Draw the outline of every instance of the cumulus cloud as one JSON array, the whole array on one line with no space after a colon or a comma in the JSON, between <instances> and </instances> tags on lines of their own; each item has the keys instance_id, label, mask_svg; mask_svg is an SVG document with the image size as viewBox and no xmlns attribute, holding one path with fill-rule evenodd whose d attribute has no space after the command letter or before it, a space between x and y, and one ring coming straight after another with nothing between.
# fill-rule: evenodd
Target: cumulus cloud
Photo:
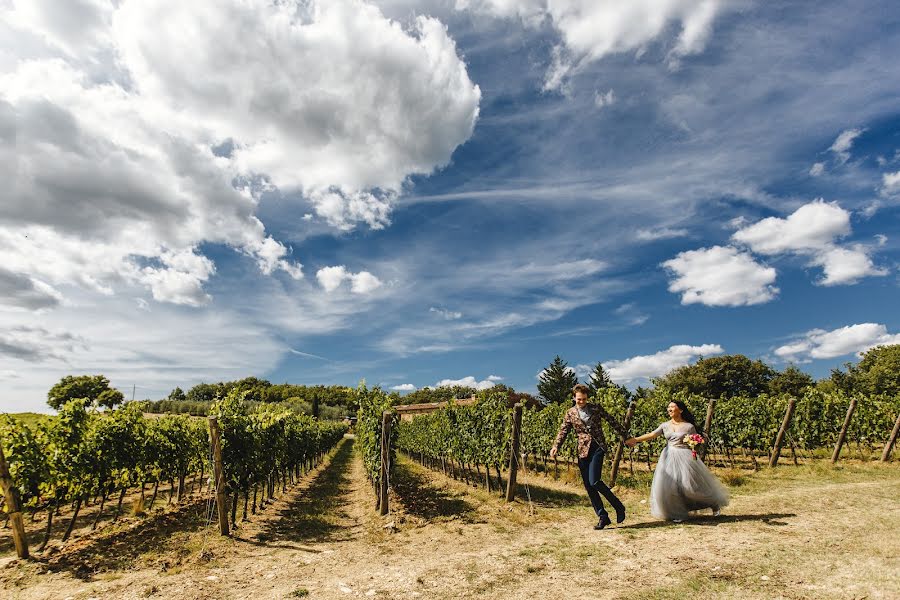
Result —
<instances>
[{"instance_id":1,"label":"cumulus cloud","mask_svg":"<svg viewBox=\"0 0 900 600\"><path fill-rule=\"evenodd\" d=\"M751 255L731 247L714 246L710 248L682 252L661 265L669 271L671 278L668 291L682 294L681 304L703 304L709 306L739 306L760 304L773 300L780 290L773 285L776 279L776 269L757 263Z\"/></svg>"},{"instance_id":2,"label":"cumulus cloud","mask_svg":"<svg viewBox=\"0 0 900 600\"><path fill-rule=\"evenodd\" d=\"M204 289L216 266L197 249L208 243L227 245L254 260L264 275L280 271L295 279L302 278L302 266L291 258L291 249L269 235L255 213L262 192L298 192L326 222L345 231L362 222L376 228L388 224L391 204L411 174L428 174L448 163L453 150L471 135L481 98L443 25L435 19L420 17L406 30L361 0L318 2L128 0L116 3L87 0L65 4L37 0L0 7L5 21L44 40L48 47L35 53L24 47L14 66L0 76L0 172L8 193L0 207L0 246L6 270L17 277L19 304L48 307L54 295L35 281L66 294L65 286L78 286L111 295L122 285L146 285L156 300L196 306L210 301ZM371 274L359 273L350 281L355 293L367 293L381 284Z\"/></svg>"},{"instance_id":3,"label":"cumulus cloud","mask_svg":"<svg viewBox=\"0 0 900 600\"><path fill-rule=\"evenodd\" d=\"M404 392L414 391L417 389L416 386L410 383L404 383L406 384L401 384L393 386L390 389L394 391L399 391Z\"/></svg>"},{"instance_id":4,"label":"cumulus cloud","mask_svg":"<svg viewBox=\"0 0 900 600\"><path fill-rule=\"evenodd\" d=\"M448 387L457 386L474 388L479 391L488 389L494 386L501 378L497 378L496 376L492 376L478 382L474 376L468 376L461 379L444 379L436 383L433 387Z\"/></svg>"},{"instance_id":5,"label":"cumulus cloud","mask_svg":"<svg viewBox=\"0 0 900 600\"><path fill-rule=\"evenodd\" d=\"M821 162L818 162L813 164L809 171L809 175L815 177L821 176L825 171L825 164Z\"/></svg>"},{"instance_id":6,"label":"cumulus cloud","mask_svg":"<svg viewBox=\"0 0 900 600\"><path fill-rule=\"evenodd\" d=\"M377 7L359 0L339 0L273 3L266 0L239 2L178 2L174 0L128 2L114 15L113 26L118 46L143 92L158 96L188 112L219 139L234 139L233 163L241 173L264 173L278 188L302 190L315 206L318 214L337 226L349 229L356 220L377 227L386 224L389 202L410 174L427 174L448 163L453 150L471 135L478 112L480 89L472 83L445 26L435 18L417 17L407 30L385 17ZM261 42L223 44L222 39Z\"/></svg>"},{"instance_id":7,"label":"cumulus cloud","mask_svg":"<svg viewBox=\"0 0 900 600\"><path fill-rule=\"evenodd\" d=\"M809 331L799 338L777 348L775 354L786 361L803 362L812 359L828 359L855 353L860 354L873 347L880 345L900 344L900 333L889 334L885 325L874 323L863 323L843 327L829 331L818 329Z\"/></svg>"},{"instance_id":8,"label":"cumulus cloud","mask_svg":"<svg viewBox=\"0 0 900 600\"><path fill-rule=\"evenodd\" d=\"M888 194L892 194L896 192L900 192L900 171L892 173L887 173L883 174L882 179L883 184L882 187L882 192Z\"/></svg>"},{"instance_id":9,"label":"cumulus cloud","mask_svg":"<svg viewBox=\"0 0 900 600\"><path fill-rule=\"evenodd\" d=\"M545 89L559 90L565 86L565 78L588 63L599 60L608 55L627 52L643 52L647 46L675 26L680 30L678 36L668 53L668 62L674 68L683 57L702 52L710 35L715 18L726 9L727 3L720 0L672 0L662 3L655 0L633 0L627 3L614 0L561 0L547 3L536 0L511 1L507 0L457 0L456 9L469 10L502 18L519 18L527 26L537 28L547 21L559 32L563 43L553 50L553 63L546 74Z\"/></svg>"},{"instance_id":10,"label":"cumulus cloud","mask_svg":"<svg viewBox=\"0 0 900 600\"><path fill-rule=\"evenodd\" d=\"M607 361L603 363L610 377L618 383L624 384L660 376L676 368L687 365L697 357L721 354L725 351L719 344L704 344L699 346L685 345L675 345L651 355L637 356L622 360Z\"/></svg>"},{"instance_id":11,"label":"cumulus cloud","mask_svg":"<svg viewBox=\"0 0 900 600\"><path fill-rule=\"evenodd\" d=\"M366 271L362 271L358 273L351 273L342 265L338 266L325 267L316 272L316 277L322 287L326 292L330 293L338 289L344 281L351 281L350 291L355 294L369 294L384 285L377 277Z\"/></svg>"},{"instance_id":12,"label":"cumulus cloud","mask_svg":"<svg viewBox=\"0 0 900 600\"><path fill-rule=\"evenodd\" d=\"M834 202L829 203L819 199L799 208L786 218L770 217L743 228L733 234L732 239L747 246L755 252L766 255L797 254L810 257L810 265L824 267L824 277L818 282L822 285L851 284L866 276L886 275L887 271L877 268L869 256L869 249L862 245L838 246L837 240L851 234L850 213Z\"/></svg>"}]
</instances>

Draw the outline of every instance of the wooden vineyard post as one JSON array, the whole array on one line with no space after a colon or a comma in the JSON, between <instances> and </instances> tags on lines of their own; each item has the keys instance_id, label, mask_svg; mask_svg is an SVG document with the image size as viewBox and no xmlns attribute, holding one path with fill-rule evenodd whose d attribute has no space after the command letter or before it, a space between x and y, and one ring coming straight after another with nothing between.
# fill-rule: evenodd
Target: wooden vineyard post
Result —
<instances>
[{"instance_id":1,"label":"wooden vineyard post","mask_svg":"<svg viewBox=\"0 0 900 600\"><path fill-rule=\"evenodd\" d=\"M211 416L208 418L209 424L211 449L213 458L213 477L215 485L217 512L221 535L228 536L229 532L227 497L225 487L223 461L222 462L221 439L220 431L216 417Z\"/></svg>"},{"instance_id":2,"label":"wooden vineyard post","mask_svg":"<svg viewBox=\"0 0 900 600\"><path fill-rule=\"evenodd\" d=\"M619 441L613 461L611 470L609 486L614 488L620 463L624 452L624 439ZM636 403L633 401L629 403L623 426L627 434L629 430L635 409Z\"/></svg>"},{"instance_id":3,"label":"wooden vineyard post","mask_svg":"<svg viewBox=\"0 0 900 600\"><path fill-rule=\"evenodd\" d=\"M699 454L701 460L705 460L708 447L711 440L711 429L716 401L715 399L710 399L708 405L707 412L704 423L703 432L707 442L701 446Z\"/></svg>"},{"instance_id":4,"label":"wooden vineyard post","mask_svg":"<svg viewBox=\"0 0 900 600\"><path fill-rule=\"evenodd\" d=\"M770 467L774 468L776 466L779 459L781 448L793 414L795 409L796 399L792 398L789 401L783 421L776 438L770 461Z\"/></svg>"},{"instance_id":5,"label":"wooden vineyard post","mask_svg":"<svg viewBox=\"0 0 900 600\"><path fill-rule=\"evenodd\" d=\"M890 436L884 448L883 453L881 459L882 462L887 462L889 459L891 451L896 441L898 436L898 432L900 432L900 414L898 414L897 420L896 420Z\"/></svg>"},{"instance_id":6,"label":"wooden vineyard post","mask_svg":"<svg viewBox=\"0 0 900 600\"><path fill-rule=\"evenodd\" d=\"M19 499L19 492L13 483L2 447L2 440L0 440L0 481L5 499L8 514L13 536L16 552L18 557L24 559L29 558L29 554L28 543L24 528L24 524Z\"/></svg>"},{"instance_id":7,"label":"wooden vineyard post","mask_svg":"<svg viewBox=\"0 0 900 600\"><path fill-rule=\"evenodd\" d=\"M513 501L515 494L520 445L520 436L522 416L522 404L519 403L514 406L513 413L510 455L508 484L506 494L506 502Z\"/></svg>"},{"instance_id":8,"label":"wooden vineyard post","mask_svg":"<svg viewBox=\"0 0 900 600\"><path fill-rule=\"evenodd\" d=\"M852 399L845 418L843 425L836 443L831 461L833 465L838 461L840 454L852 416L857 404L857 399Z\"/></svg>"},{"instance_id":9,"label":"wooden vineyard post","mask_svg":"<svg viewBox=\"0 0 900 600\"><path fill-rule=\"evenodd\" d=\"M390 465L390 447L392 416L392 411L384 411L382 417L381 440L381 466L379 484L379 509L380 515L387 515L389 511L389 502L388 498Z\"/></svg>"}]
</instances>

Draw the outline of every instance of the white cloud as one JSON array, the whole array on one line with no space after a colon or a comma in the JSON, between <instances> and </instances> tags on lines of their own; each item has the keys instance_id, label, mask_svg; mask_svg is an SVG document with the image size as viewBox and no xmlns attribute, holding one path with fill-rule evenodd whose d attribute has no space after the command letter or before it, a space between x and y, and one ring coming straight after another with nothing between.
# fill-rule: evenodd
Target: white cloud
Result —
<instances>
[{"instance_id":1,"label":"white cloud","mask_svg":"<svg viewBox=\"0 0 900 600\"><path fill-rule=\"evenodd\" d=\"M301 189L314 203L317 213L335 226L349 228L358 220L377 228L387 222L390 201L411 174L427 174L448 163L453 150L471 135L478 112L481 91L471 81L442 22L428 17L415 17L406 32L398 23L385 18L377 7L360 0L339 0L273 3L266 0L189 2L170 0L130 1L117 11L113 21L117 45L142 90L186 110L219 139L234 139L233 162L241 173L263 173L280 189ZM256 40L260 43L221 43L225 40Z\"/></svg>"},{"instance_id":2,"label":"white cloud","mask_svg":"<svg viewBox=\"0 0 900 600\"><path fill-rule=\"evenodd\" d=\"M900 191L900 171L892 173L885 173L882 177L883 184L882 191L889 194Z\"/></svg>"},{"instance_id":3,"label":"white cloud","mask_svg":"<svg viewBox=\"0 0 900 600\"><path fill-rule=\"evenodd\" d=\"M505 378L498 376L494 375L490 375L487 379L489 381L498 382L503 380Z\"/></svg>"},{"instance_id":4,"label":"white cloud","mask_svg":"<svg viewBox=\"0 0 900 600\"><path fill-rule=\"evenodd\" d=\"M449 387L453 386L470 387L480 391L488 389L492 387L496 384L496 379L488 378L479 382L472 376L468 376L461 379L444 379L436 383L433 387Z\"/></svg>"},{"instance_id":5,"label":"white cloud","mask_svg":"<svg viewBox=\"0 0 900 600\"><path fill-rule=\"evenodd\" d=\"M447 163L454 149L471 135L481 98L443 25L433 18L417 18L407 31L362 0L318 2L128 0L116 3L85 0L65 4L37 0L0 6L4 21L45 41L47 48L20 45L14 62L0 74L0 174L8 189L0 208L0 245L5 267L20 285L16 298L0 292L0 303L50 305L75 286L110 295L124 286L147 286L158 301L198 306L211 301L204 289L216 266L197 249L209 243L229 246L253 259L264 274L282 271L294 279L302 278L302 266L291 259L291 249L271 237L255 214L263 191L300 191L325 221L345 231L361 221L377 228L389 222L390 205L411 174L428 174ZM381 284L372 274L358 273L351 280L351 291L367 294Z\"/></svg>"},{"instance_id":6,"label":"white cloud","mask_svg":"<svg viewBox=\"0 0 900 600\"><path fill-rule=\"evenodd\" d=\"M880 345L900 344L900 334L889 334L885 325L873 323L863 323L843 327L830 331L815 329L807 332L800 338L777 348L774 353L784 360L797 362L813 359L827 359L857 353L862 353L871 348Z\"/></svg>"},{"instance_id":7,"label":"white cloud","mask_svg":"<svg viewBox=\"0 0 900 600\"><path fill-rule=\"evenodd\" d=\"M316 273L316 277L320 284L326 292L330 293L338 289L343 282L349 280L351 283L351 292L355 294L368 294L380 288L383 284L377 277L366 271L355 273L348 272L342 264L338 266L326 267L321 269Z\"/></svg>"},{"instance_id":8,"label":"white cloud","mask_svg":"<svg viewBox=\"0 0 900 600\"><path fill-rule=\"evenodd\" d=\"M595 106L598 108L603 108L611 105L615 103L616 99L613 88L602 94L599 90L595 92L594 98Z\"/></svg>"},{"instance_id":9,"label":"white cloud","mask_svg":"<svg viewBox=\"0 0 900 600\"><path fill-rule=\"evenodd\" d=\"M812 265L824 267L824 276L818 283L825 286L854 284L864 276L883 276L889 273L888 269L877 268L868 255L867 249L859 244L849 248L835 247L817 254L812 260Z\"/></svg>"},{"instance_id":10,"label":"white cloud","mask_svg":"<svg viewBox=\"0 0 900 600\"><path fill-rule=\"evenodd\" d=\"M653 241L686 237L689 233L687 229L682 228L658 227L657 228L647 229L639 229L635 236L638 241Z\"/></svg>"},{"instance_id":11,"label":"white cloud","mask_svg":"<svg viewBox=\"0 0 900 600\"><path fill-rule=\"evenodd\" d=\"M681 26L678 37L668 54L668 62L674 68L683 57L702 52L710 35L715 18L728 7L722 0L670 0L661 3L657 0L632 0L626 3L615 0L558 0L553 2L497 0L456 0L458 10L469 10L502 18L519 18L528 27L539 28L547 20L558 30L564 45L554 48L554 57L545 79L545 89L562 89L565 85L565 79L587 63L597 61L608 55L627 52L642 52L649 44L669 31L675 26Z\"/></svg>"},{"instance_id":12,"label":"white cloud","mask_svg":"<svg viewBox=\"0 0 900 600\"><path fill-rule=\"evenodd\" d=\"M825 171L825 164L821 162L818 162L813 164L809 171L809 175L815 177L821 176Z\"/></svg>"},{"instance_id":13,"label":"white cloud","mask_svg":"<svg viewBox=\"0 0 900 600\"><path fill-rule=\"evenodd\" d=\"M841 163L846 162L850 157L850 150L856 138L863 133L864 129L855 128L843 131L835 140L829 149L836 155Z\"/></svg>"},{"instance_id":14,"label":"white cloud","mask_svg":"<svg viewBox=\"0 0 900 600\"><path fill-rule=\"evenodd\" d=\"M751 255L730 247L716 246L709 248L683 252L662 264L673 277L669 285L669 291L682 294L681 304L699 303L709 306L738 306L760 304L774 299L779 290L773 285L776 278L776 269L758 264Z\"/></svg>"},{"instance_id":15,"label":"white cloud","mask_svg":"<svg viewBox=\"0 0 900 600\"><path fill-rule=\"evenodd\" d=\"M614 314L622 318L630 325L638 326L644 324L649 318L649 316L641 312L634 303L627 303L618 307L614 310Z\"/></svg>"},{"instance_id":16,"label":"white cloud","mask_svg":"<svg viewBox=\"0 0 900 600\"><path fill-rule=\"evenodd\" d=\"M772 255L790 252L800 252L817 251L832 244L834 240L850 233L850 213L839 206L836 202L826 203L821 198L799 208L786 218L770 217L738 230L732 237L735 241L748 245L755 253Z\"/></svg>"},{"instance_id":17,"label":"white cloud","mask_svg":"<svg viewBox=\"0 0 900 600\"><path fill-rule=\"evenodd\" d=\"M401 384L393 386L390 389L394 391L413 391L417 389L416 386L410 383L404 383L406 384Z\"/></svg>"},{"instance_id":18,"label":"white cloud","mask_svg":"<svg viewBox=\"0 0 900 600\"><path fill-rule=\"evenodd\" d=\"M820 199L802 206L786 218L770 217L743 228L733 234L732 239L747 246L755 252L767 255L775 255L789 253L810 256L810 265L823 267L826 275L818 282L822 285L852 284L863 277L884 275L888 272L876 267L868 254L869 250L864 246L859 244L849 247L839 247L835 241L851 233L850 214L835 202L827 203Z\"/></svg>"},{"instance_id":19,"label":"white cloud","mask_svg":"<svg viewBox=\"0 0 900 600\"><path fill-rule=\"evenodd\" d=\"M873 237L875 237L876 241L879 246L883 246L887 243L888 239L889 238L885 235L881 234L877 234Z\"/></svg>"},{"instance_id":20,"label":"white cloud","mask_svg":"<svg viewBox=\"0 0 900 600\"><path fill-rule=\"evenodd\" d=\"M704 344L699 346L683 345L675 345L651 355L637 356L622 360L605 361L603 364L611 379L621 384L625 384L640 380L661 376L674 369L688 364L697 357L721 354L725 351L719 344Z\"/></svg>"},{"instance_id":21,"label":"white cloud","mask_svg":"<svg viewBox=\"0 0 900 600\"><path fill-rule=\"evenodd\" d=\"M382 286L383 284L377 277L366 271L363 271L358 273L349 275L351 283L351 292L358 294L369 294Z\"/></svg>"},{"instance_id":22,"label":"white cloud","mask_svg":"<svg viewBox=\"0 0 900 600\"><path fill-rule=\"evenodd\" d=\"M457 311L450 311L446 309L435 307L430 307L429 312L435 313L447 320L456 320L462 318L462 313Z\"/></svg>"}]
</instances>

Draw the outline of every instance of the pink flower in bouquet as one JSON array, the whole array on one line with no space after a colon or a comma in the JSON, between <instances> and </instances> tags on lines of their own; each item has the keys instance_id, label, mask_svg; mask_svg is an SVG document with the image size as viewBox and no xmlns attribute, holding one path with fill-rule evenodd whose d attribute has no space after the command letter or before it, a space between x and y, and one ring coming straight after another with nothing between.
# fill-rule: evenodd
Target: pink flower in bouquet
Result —
<instances>
[{"instance_id":1,"label":"pink flower in bouquet","mask_svg":"<svg viewBox=\"0 0 900 600\"><path fill-rule=\"evenodd\" d=\"M697 460L697 454L696 447L701 445L705 443L704 438L699 434L689 434L684 437L683 442L690 447L692 451L692 455L693 459Z\"/></svg>"}]
</instances>

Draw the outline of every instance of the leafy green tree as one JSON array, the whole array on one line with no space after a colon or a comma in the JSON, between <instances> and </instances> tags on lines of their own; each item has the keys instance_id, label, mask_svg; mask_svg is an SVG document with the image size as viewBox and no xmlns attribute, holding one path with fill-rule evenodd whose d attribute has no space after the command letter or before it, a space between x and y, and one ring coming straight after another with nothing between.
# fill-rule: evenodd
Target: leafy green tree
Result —
<instances>
[{"instance_id":1,"label":"leafy green tree","mask_svg":"<svg viewBox=\"0 0 900 600\"><path fill-rule=\"evenodd\" d=\"M815 385L814 379L808 374L802 371L793 365L790 365L783 371L775 375L769 382L769 392L771 395L778 396L786 394L796 398L802 397L809 388Z\"/></svg>"},{"instance_id":2,"label":"leafy green tree","mask_svg":"<svg viewBox=\"0 0 900 600\"><path fill-rule=\"evenodd\" d=\"M653 380L654 385L658 388L665 388L673 393L682 392L716 399L740 396L756 397L769 391L769 383L776 374L774 370L760 360L753 360L740 354L699 359L695 364L674 369L665 375Z\"/></svg>"},{"instance_id":3,"label":"leafy green tree","mask_svg":"<svg viewBox=\"0 0 900 600\"><path fill-rule=\"evenodd\" d=\"M571 390L578 382L576 374L558 354L548 367L543 370L540 375L540 380L537 386L539 394L547 404L564 404L569 402L572 396Z\"/></svg>"},{"instance_id":4,"label":"leafy green tree","mask_svg":"<svg viewBox=\"0 0 900 600\"><path fill-rule=\"evenodd\" d=\"M835 388L846 393L855 392L869 396L882 394L890 396L900 395L900 344L877 346L864 353L858 364L854 365L850 363L845 364L847 371L833 370L831 378Z\"/></svg>"},{"instance_id":5,"label":"leafy green tree","mask_svg":"<svg viewBox=\"0 0 900 600\"><path fill-rule=\"evenodd\" d=\"M219 397L225 395L223 394L221 384L212 384L200 383L189 390L186 395L186 399L191 402L206 402L210 403L214 401Z\"/></svg>"},{"instance_id":6,"label":"leafy green tree","mask_svg":"<svg viewBox=\"0 0 900 600\"><path fill-rule=\"evenodd\" d=\"M70 400L83 398L88 400L92 404L111 408L125 400L123 394L111 387L108 379L102 375L91 376L86 375L82 376L65 376L48 391L48 405L57 410L61 409L64 404Z\"/></svg>"},{"instance_id":7,"label":"leafy green tree","mask_svg":"<svg viewBox=\"0 0 900 600\"><path fill-rule=\"evenodd\" d=\"M187 399L186 395L180 387L175 387L169 395L167 399L176 402L182 402Z\"/></svg>"}]
</instances>

